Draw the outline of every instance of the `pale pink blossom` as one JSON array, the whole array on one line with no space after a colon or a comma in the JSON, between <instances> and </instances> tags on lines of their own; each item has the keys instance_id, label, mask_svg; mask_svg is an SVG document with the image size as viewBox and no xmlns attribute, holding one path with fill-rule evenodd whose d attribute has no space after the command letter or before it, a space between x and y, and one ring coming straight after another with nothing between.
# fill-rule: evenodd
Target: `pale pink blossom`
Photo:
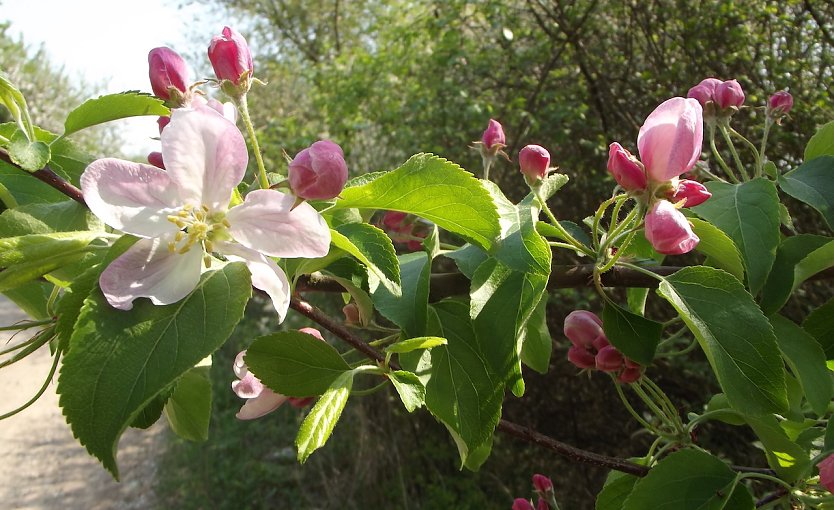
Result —
<instances>
[{"instance_id":1,"label":"pale pink blossom","mask_svg":"<svg viewBox=\"0 0 834 510\"><path fill-rule=\"evenodd\" d=\"M669 255L677 255L687 253L693 249L700 240L694 233L688 220L673 204L665 200L656 202L645 218L645 235L647 239L658 253Z\"/></svg>"},{"instance_id":2,"label":"pale pink blossom","mask_svg":"<svg viewBox=\"0 0 834 510\"><path fill-rule=\"evenodd\" d=\"M701 105L696 99L676 97L665 101L654 110L645 121L638 134L638 148L641 160L650 179L656 182L668 181L690 170L700 158L703 139L703 114Z\"/></svg>"},{"instance_id":3,"label":"pale pink blossom","mask_svg":"<svg viewBox=\"0 0 834 510\"><path fill-rule=\"evenodd\" d=\"M110 158L93 161L81 176L82 191L90 210L111 227L141 238L103 271L99 283L108 302L117 309L130 310L136 298L147 297L155 304L169 304L181 300L196 287L203 267L212 263L214 253L222 254L229 261L244 261L251 272L253 286L267 292L282 321L289 304L289 283L285 274L271 257L316 258L327 254L330 241L329 228L320 214L307 204L294 205L294 197L269 189L251 191L241 204L229 209L233 189L242 181L248 160L245 143L239 130L228 120L210 108L173 110L171 122L161 134L162 154L167 169Z\"/></svg>"}]
</instances>

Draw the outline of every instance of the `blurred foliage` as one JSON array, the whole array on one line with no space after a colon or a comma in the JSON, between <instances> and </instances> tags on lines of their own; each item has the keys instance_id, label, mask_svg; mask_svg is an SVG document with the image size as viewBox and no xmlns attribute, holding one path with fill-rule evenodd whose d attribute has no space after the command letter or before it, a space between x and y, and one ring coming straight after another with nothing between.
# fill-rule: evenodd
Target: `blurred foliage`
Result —
<instances>
[{"instance_id":1,"label":"blurred foliage","mask_svg":"<svg viewBox=\"0 0 834 510\"><path fill-rule=\"evenodd\" d=\"M63 132L63 124L67 114L86 100L97 95L100 90L99 86L84 82L70 76L53 62L43 47L35 48L29 47L22 38L15 38L9 34L9 23L0 23L0 70L23 94L26 99L33 122L44 129L59 134ZM118 155L123 141L113 127L104 125L94 127L72 135L72 140L91 153L99 155ZM12 120L7 110L0 108L0 123Z\"/></svg>"},{"instance_id":2,"label":"blurred foliage","mask_svg":"<svg viewBox=\"0 0 834 510\"><path fill-rule=\"evenodd\" d=\"M344 147L353 174L392 168L414 153L430 150L480 174L480 157L467 147L480 137L490 116L501 121L507 134L508 152L514 159L521 146L537 142L550 150L554 163L572 178L570 186L552 201L561 218L579 220L590 213L615 184L605 172L608 143L618 141L635 153L637 132L645 117L665 98L682 95L706 76L739 80L747 94L747 106L734 123L756 144L761 139L762 107L772 92L788 88L796 100L789 120L771 132L768 154L784 171L796 163L814 127L834 118L830 87L834 57L834 4L820 0L714 0L703 2L680 0L411 0L214 0L213 5L245 23L236 27L251 40L256 57L256 75L269 85L253 88L250 104L271 171L286 171L281 149L292 155L319 138L330 138ZM231 350L216 375L223 383L215 395L216 415L209 445L177 445L161 478L168 488L179 485L188 498L161 501L178 508L509 508L513 497L529 496L530 475L537 471L553 477L563 508L590 509L605 476L603 469L576 464L498 434L493 455L478 473L458 473L456 452L444 429L423 411L407 417L388 393L352 400L330 443L304 466L293 469L292 439L301 417L290 408L250 424L234 422L231 411L240 404L229 389ZM566 363L560 325L570 309L589 307L590 292L571 290L552 295L549 310L549 329L558 343L548 375L526 373L528 393L521 399L507 398L505 417L572 444L608 455L628 457L646 450L646 436L632 436L639 428L618 400L609 380L600 374L588 379ZM699 410L715 384L702 354L697 352L654 365L652 375L682 410ZM763 464L747 430L713 423L698 432L701 443L748 465ZM503 161L492 174L509 196L519 199L527 190L514 165ZM189 506L188 499L206 490L204 503ZM800 231L803 216L818 224L818 216L799 213ZM168 479L178 469L183 476Z\"/></svg>"}]
</instances>

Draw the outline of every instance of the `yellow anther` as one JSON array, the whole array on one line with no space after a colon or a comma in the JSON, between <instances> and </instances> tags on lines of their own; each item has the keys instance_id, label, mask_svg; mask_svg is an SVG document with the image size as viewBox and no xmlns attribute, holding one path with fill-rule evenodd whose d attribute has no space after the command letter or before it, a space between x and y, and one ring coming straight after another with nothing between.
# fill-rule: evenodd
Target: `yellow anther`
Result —
<instances>
[{"instance_id":1,"label":"yellow anther","mask_svg":"<svg viewBox=\"0 0 834 510\"><path fill-rule=\"evenodd\" d=\"M225 218L223 218L222 223L225 227L230 228L231 226L230 222Z\"/></svg>"},{"instance_id":2,"label":"yellow anther","mask_svg":"<svg viewBox=\"0 0 834 510\"><path fill-rule=\"evenodd\" d=\"M206 252L208 253L212 253L214 251L213 248L213 244L211 241L207 240L204 243L204 247Z\"/></svg>"},{"instance_id":3,"label":"yellow anther","mask_svg":"<svg viewBox=\"0 0 834 510\"><path fill-rule=\"evenodd\" d=\"M175 236L175 241L178 242L182 241L186 234L182 231L178 231Z\"/></svg>"},{"instance_id":4,"label":"yellow anther","mask_svg":"<svg viewBox=\"0 0 834 510\"><path fill-rule=\"evenodd\" d=\"M176 243L174 242L169 242L167 246L168 246L168 251L172 253L176 251Z\"/></svg>"},{"instance_id":5,"label":"yellow anther","mask_svg":"<svg viewBox=\"0 0 834 510\"><path fill-rule=\"evenodd\" d=\"M204 264L207 269L210 268L211 264L211 256L207 254L203 257Z\"/></svg>"}]
</instances>

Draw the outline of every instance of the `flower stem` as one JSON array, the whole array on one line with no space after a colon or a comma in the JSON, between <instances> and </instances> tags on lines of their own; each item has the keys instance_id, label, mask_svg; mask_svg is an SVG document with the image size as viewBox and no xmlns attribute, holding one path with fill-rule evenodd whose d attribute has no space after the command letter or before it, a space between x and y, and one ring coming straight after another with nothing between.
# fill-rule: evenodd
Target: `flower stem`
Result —
<instances>
[{"instance_id":1,"label":"flower stem","mask_svg":"<svg viewBox=\"0 0 834 510\"><path fill-rule=\"evenodd\" d=\"M237 105L243 122L247 130L253 149L258 169L258 178L261 189L267 189L270 187L255 130L249 114L246 94L242 94L237 100Z\"/></svg>"},{"instance_id":2,"label":"flower stem","mask_svg":"<svg viewBox=\"0 0 834 510\"><path fill-rule=\"evenodd\" d=\"M753 143L747 138L733 128L728 124L727 127L730 133L735 136L745 144L753 154L755 162L755 168L754 177L759 176L762 167L762 163L761 156L759 152Z\"/></svg>"},{"instance_id":3,"label":"flower stem","mask_svg":"<svg viewBox=\"0 0 834 510\"><path fill-rule=\"evenodd\" d=\"M0 184L0 200L7 209L11 209L17 207L18 205L17 201L8 189L4 185Z\"/></svg>"},{"instance_id":4,"label":"flower stem","mask_svg":"<svg viewBox=\"0 0 834 510\"><path fill-rule=\"evenodd\" d=\"M594 256L594 253L587 247L578 241L563 228L558 220L552 213L538 189L532 187L532 190L537 199L540 203L542 209L550 221L553 227L557 230L564 240L568 242L575 249L589 256Z\"/></svg>"},{"instance_id":5,"label":"flower stem","mask_svg":"<svg viewBox=\"0 0 834 510\"><path fill-rule=\"evenodd\" d=\"M713 125L710 125L710 129L709 140L711 150L716 159L721 167L733 183L739 183L740 181L731 169L724 160L717 148L715 142L715 137L714 135L715 129Z\"/></svg>"},{"instance_id":6,"label":"flower stem","mask_svg":"<svg viewBox=\"0 0 834 510\"><path fill-rule=\"evenodd\" d=\"M24 404L16 409L0 416L0 421L10 417L26 409L38 400L45 392L49 385L56 371L61 353L56 353L54 360L49 373L43 384L34 397Z\"/></svg>"},{"instance_id":7,"label":"flower stem","mask_svg":"<svg viewBox=\"0 0 834 510\"><path fill-rule=\"evenodd\" d=\"M493 165L495 158L494 156L482 155L483 169L483 180L489 180L489 173L492 165Z\"/></svg>"},{"instance_id":8,"label":"flower stem","mask_svg":"<svg viewBox=\"0 0 834 510\"><path fill-rule=\"evenodd\" d=\"M759 165L756 170L757 171L756 176L762 176L763 172L764 163L766 159L766 155L765 153L770 129L772 128L773 122L770 116L766 116L762 139L759 151L760 157Z\"/></svg>"},{"instance_id":9,"label":"flower stem","mask_svg":"<svg viewBox=\"0 0 834 510\"><path fill-rule=\"evenodd\" d=\"M622 390L621 385L612 377L612 381L614 382L615 388L620 398L628 412L644 427L653 434L659 436L663 436L653 425L649 423L637 413L637 411L633 408Z\"/></svg>"},{"instance_id":10,"label":"flower stem","mask_svg":"<svg viewBox=\"0 0 834 510\"><path fill-rule=\"evenodd\" d=\"M719 129L731 153L737 168L745 181L749 181L750 177L743 165L732 140L729 135L727 123L723 122L719 124Z\"/></svg>"}]
</instances>

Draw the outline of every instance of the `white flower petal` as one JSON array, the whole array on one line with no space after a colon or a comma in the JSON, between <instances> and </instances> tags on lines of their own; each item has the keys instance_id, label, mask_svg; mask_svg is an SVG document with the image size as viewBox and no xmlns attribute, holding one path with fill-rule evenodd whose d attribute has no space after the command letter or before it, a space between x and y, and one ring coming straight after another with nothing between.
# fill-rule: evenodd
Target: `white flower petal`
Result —
<instances>
[{"instance_id":1,"label":"white flower petal","mask_svg":"<svg viewBox=\"0 0 834 510\"><path fill-rule=\"evenodd\" d=\"M188 295L197 285L200 278L203 253L198 246L183 254L169 251L167 245L173 236L165 236L157 239L140 239L123 254L112 262L101 274L99 284L108 302L117 309L128 310L132 309L134 300L140 297L149 297L154 304L163 305L174 303Z\"/></svg>"},{"instance_id":2,"label":"white flower petal","mask_svg":"<svg viewBox=\"0 0 834 510\"><path fill-rule=\"evenodd\" d=\"M197 206L206 204L212 211L225 210L231 197L232 190L243 178L248 161L246 146L242 135L236 126L220 114L209 108L199 108L194 110L186 109L173 110L171 123L166 127L161 136L162 152L166 167L173 181L179 186L180 194L185 202Z\"/></svg>"},{"instance_id":3,"label":"white flower petal","mask_svg":"<svg viewBox=\"0 0 834 510\"><path fill-rule=\"evenodd\" d=\"M249 420L261 417L273 411L282 405L287 399L285 395L278 394L267 388L264 388L263 392L256 398L249 399L235 416L241 420Z\"/></svg>"},{"instance_id":4,"label":"white flower petal","mask_svg":"<svg viewBox=\"0 0 834 510\"><path fill-rule=\"evenodd\" d=\"M178 230L176 226L167 220L167 216L175 211L181 203L176 186L165 171L155 167L112 158L95 160L86 169L80 179L81 187L86 203L92 212L110 226L119 230L142 237L155 237Z\"/></svg>"},{"instance_id":5,"label":"white flower petal","mask_svg":"<svg viewBox=\"0 0 834 510\"><path fill-rule=\"evenodd\" d=\"M305 201L290 211L295 201L294 197L274 190L256 190L246 195L244 203L231 209L227 214L227 218L231 225L229 231L234 238L243 245L269 256L314 258L325 256L328 252L331 237L329 229L323 217Z\"/></svg>"},{"instance_id":6,"label":"white flower petal","mask_svg":"<svg viewBox=\"0 0 834 510\"><path fill-rule=\"evenodd\" d=\"M240 245L232 243L216 243L215 248L218 252L223 253L231 261L244 261L251 273L252 286L267 293L270 297L278 316L278 323L283 322L289 306L290 298L290 287L288 279L282 269L272 260L255 251Z\"/></svg>"}]
</instances>

